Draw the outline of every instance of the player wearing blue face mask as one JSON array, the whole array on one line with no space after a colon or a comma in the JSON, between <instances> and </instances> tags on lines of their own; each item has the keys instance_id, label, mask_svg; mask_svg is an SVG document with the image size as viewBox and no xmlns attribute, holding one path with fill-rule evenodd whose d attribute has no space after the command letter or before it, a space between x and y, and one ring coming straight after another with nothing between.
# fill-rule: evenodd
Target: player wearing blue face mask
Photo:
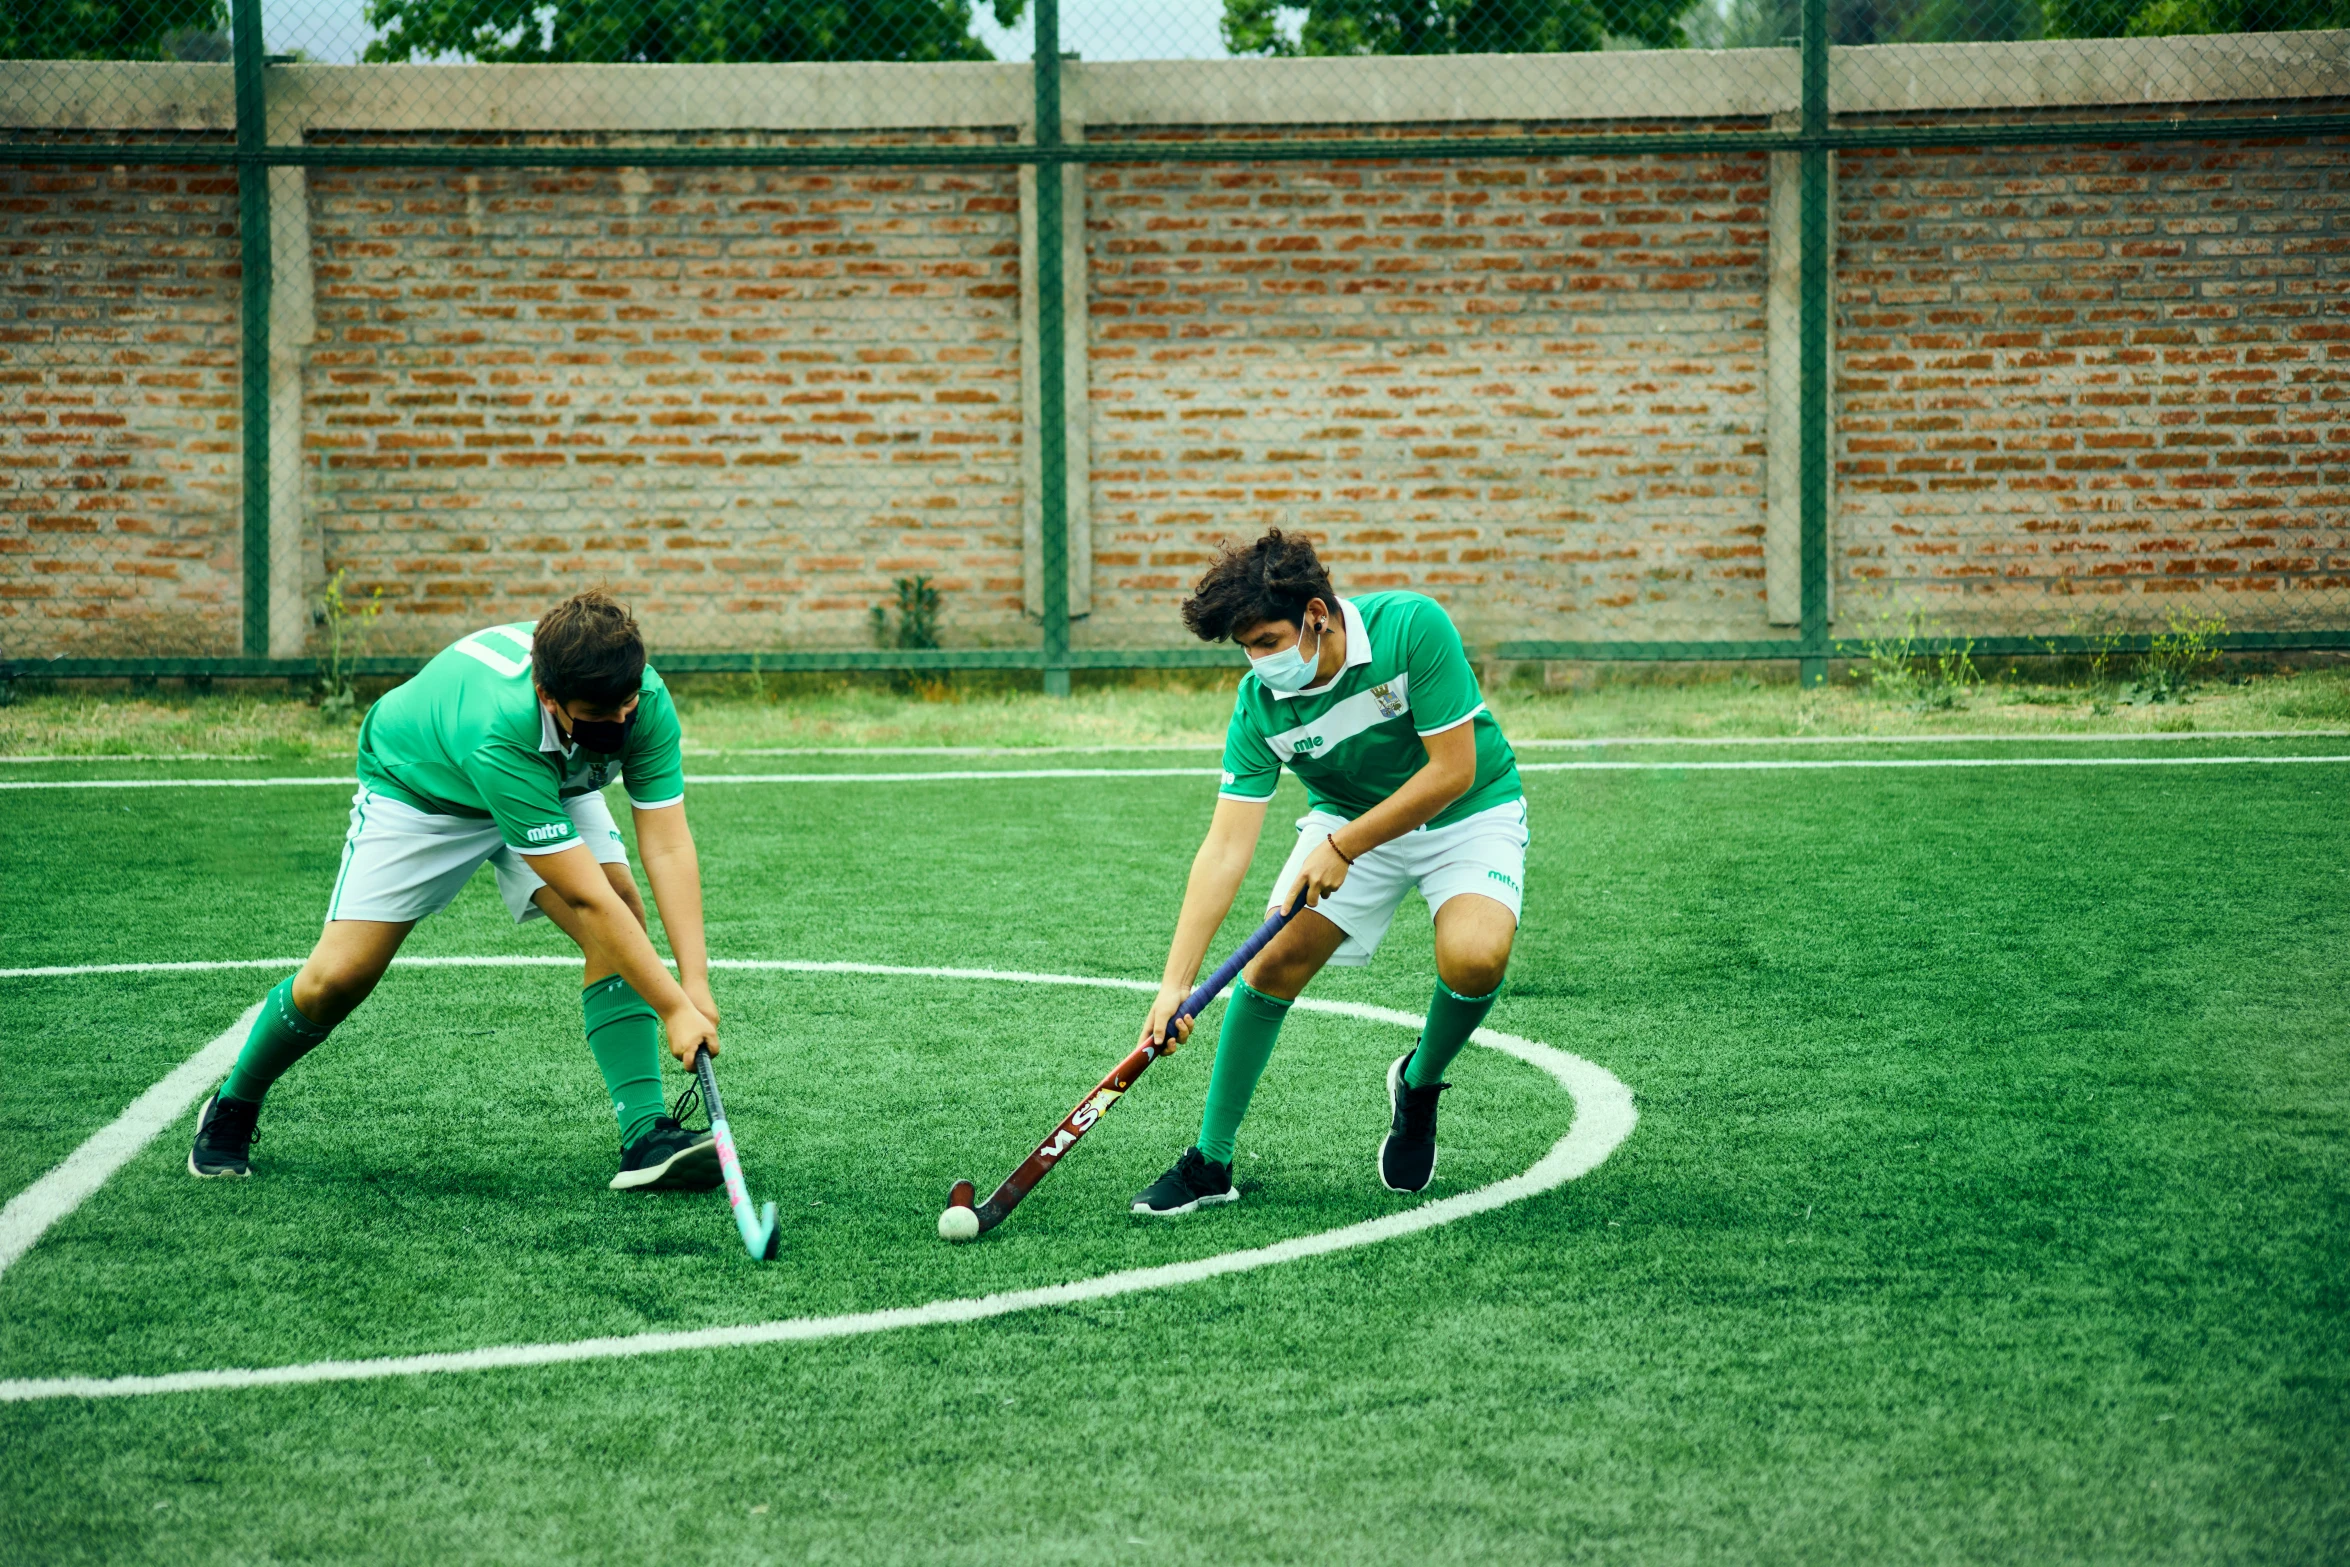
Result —
<instances>
[{"instance_id":1,"label":"player wearing blue face mask","mask_svg":"<svg viewBox=\"0 0 2350 1567\"><path fill-rule=\"evenodd\" d=\"M1188 627L1205 641L1229 639L1250 655L1228 731L1219 806L1192 866L1164 976L1141 1037L1158 1037L1183 1000L1246 874L1282 767L1306 784L1309 807L1273 891L1273 908L1308 905L1250 965L1227 1005L1197 1144L1132 1203L1133 1212L1171 1216L1232 1199L1235 1134L1292 1002L1322 966L1367 964L1404 896L1416 886L1435 914L1437 981L1420 1041L1388 1070L1391 1122L1377 1160L1382 1183L1397 1191L1422 1191L1434 1174L1436 1109L1445 1070L1493 1004L1506 969L1520 912L1527 827L1518 769L1448 615L1432 598L1404 591L1341 599L1307 539L1274 529L1246 549L1222 551L1182 608Z\"/></svg>"}]
</instances>

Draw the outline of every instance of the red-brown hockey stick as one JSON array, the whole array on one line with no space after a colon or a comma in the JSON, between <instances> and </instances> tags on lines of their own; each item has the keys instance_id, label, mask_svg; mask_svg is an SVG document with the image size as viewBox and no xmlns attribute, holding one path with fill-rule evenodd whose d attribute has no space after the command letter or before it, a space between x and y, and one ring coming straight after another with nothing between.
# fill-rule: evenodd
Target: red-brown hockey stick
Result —
<instances>
[{"instance_id":1,"label":"red-brown hockey stick","mask_svg":"<svg viewBox=\"0 0 2350 1567\"><path fill-rule=\"evenodd\" d=\"M1306 903L1301 894L1289 912L1275 912L1233 952L1221 966L1186 997L1159 1040L1143 1042L1113 1068L1000 1185L986 1201L975 1206L976 1186L968 1179L953 1183L948 1207L974 1209L978 1229L965 1239L974 1238L996 1227L1158 1057L1174 1052L1176 1019L1197 1017Z\"/></svg>"}]
</instances>

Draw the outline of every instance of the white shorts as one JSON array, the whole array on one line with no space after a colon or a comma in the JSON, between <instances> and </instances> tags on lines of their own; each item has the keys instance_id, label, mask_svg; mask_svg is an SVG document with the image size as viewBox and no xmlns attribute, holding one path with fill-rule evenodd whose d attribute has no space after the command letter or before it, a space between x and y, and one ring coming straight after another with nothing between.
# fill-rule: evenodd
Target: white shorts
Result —
<instances>
[{"instance_id":1,"label":"white shorts","mask_svg":"<svg viewBox=\"0 0 2350 1567\"><path fill-rule=\"evenodd\" d=\"M1416 886L1433 913L1452 897L1471 892L1504 904L1515 918L1521 914L1525 848L1528 842L1526 807L1522 797L1437 829L1422 827L1360 855L1340 887L1314 907L1348 937L1329 962L1343 966L1364 966L1380 945L1405 894ZM1297 821L1298 839L1275 882L1267 913L1277 909L1301 877L1306 857L1331 834L1345 827L1347 818L1313 810Z\"/></svg>"},{"instance_id":2,"label":"white shorts","mask_svg":"<svg viewBox=\"0 0 2350 1567\"><path fill-rule=\"evenodd\" d=\"M428 813L363 787L354 795L342 861L325 919L404 923L418 921L447 907L485 861L495 868L500 895L517 923L544 915L531 900L544 883L523 855L505 845L494 821ZM627 853L612 813L600 794L588 793L563 801L580 837L600 864L627 864Z\"/></svg>"}]
</instances>

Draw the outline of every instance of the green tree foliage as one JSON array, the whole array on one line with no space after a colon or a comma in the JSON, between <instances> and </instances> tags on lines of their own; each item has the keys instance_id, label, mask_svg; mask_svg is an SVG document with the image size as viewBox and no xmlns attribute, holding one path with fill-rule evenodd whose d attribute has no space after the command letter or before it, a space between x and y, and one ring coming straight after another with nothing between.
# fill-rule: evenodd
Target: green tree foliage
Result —
<instances>
[{"instance_id":1,"label":"green tree foliage","mask_svg":"<svg viewBox=\"0 0 2350 1567\"><path fill-rule=\"evenodd\" d=\"M1566 52L1599 49L1612 37L1635 40L1654 48L1678 47L1687 42L1680 18L1703 0L1224 0L1223 39L1235 55L1310 56ZM1281 27L1281 12L1303 13L1294 39Z\"/></svg>"},{"instance_id":2,"label":"green tree foliage","mask_svg":"<svg viewBox=\"0 0 2350 1567\"><path fill-rule=\"evenodd\" d=\"M971 32L972 0L368 0L367 19L380 35L365 51L370 62L457 57L499 63L693 63L878 60L932 62L992 58ZM991 0L999 24L1010 27L1025 8L1025 0Z\"/></svg>"},{"instance_id":3,"label":"green tree foliage","mask_svg":"<svg viewBox=\"0 0 2350 1567\"><path fill-rule=\"evenodd\" d=\"M2062 37L2135 36L2284 31L2350 27L2350 0L2048 0L2048 33Z\"/></svg>"},{"instance_id":4,"label":"green tree foliage","mask_svg":"<svg viewBox=\"0 0 2350 1567\"><path fill-rule=\"evenodd\" d=\"M228 24L227 0L22 0L0 9L0 59L171 59L188 54L186 43L220 33Z\"/></svg>"},{"instance_id":5,"label":"green tree foliage","mask_svg":"<svg viewBox=\"0 0 2350 1567\"><path fill-rule=\"evenodd\" d=\"M1830 40L1838 45L2029 40L2045 36L2075 38L2273 31L2350 27L2350 0L1829 0ZM1792 42L1800 31L1800 0L1728 0L1722 39L1729 47L1763 47Z\"/></svg>"},{"instance_id":6,"label":"green tree foliage","mask_svg":"<svg viewBox=\"0 0 2350 1567\"><path fill-rule=\"evenodd\" d=\"M2041 0L1828 0L1830 43L1848 45L2029 40L2042 35ZM1732 0L1723 28L1726 47L1766 47L1794 43L1800 35L1800 0Z\"/></svg>"}]
</instances>

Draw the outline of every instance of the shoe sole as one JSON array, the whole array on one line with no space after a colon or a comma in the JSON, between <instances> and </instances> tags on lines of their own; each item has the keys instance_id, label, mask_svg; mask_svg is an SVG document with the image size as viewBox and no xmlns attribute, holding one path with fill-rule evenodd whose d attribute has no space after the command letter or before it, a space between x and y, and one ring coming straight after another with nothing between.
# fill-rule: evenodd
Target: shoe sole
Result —
<instances>
[{"instance_id":1,"label":"shoe sole","mask_svg":"<svg viewBox=\"0 0 2350 1567\"><path fill-rule=\"evenodd\" d=\"M189 1175L202 1179L235 1178L250 1178L249 1164L243 1167L224 1167L209 1169L198 1166L193 1146L186 1162ZM199 1136L217 1099L216 1095L207 1099L199 1112L198 1123Z\"/></svg>"},{"instance_id":2,"label":"shoe sole","mask_svg":"<svg viewBox=\"0 0 2350 1567\"><path fill-rule=\"evenodd\" d=\"M1204 1206L1232 1203L1238 1200L1239 1193L1235 1190L1226 1193L1203 1195L1182 1206L1164 1209L1154 1208L1144 1203L1136 1202L1130 1205L1130 1214L1158 1217L1176 1217L1192 1213Z\"/></svg>"},{"instance_id":3,"label":"shoe sole","mask_svg":"<svg viewBox=\"0 0 2350 1567\"><path fill-rule=\"evenodd\" d=\"M679 1151L657 1165L619 1172L609 1183L609 1190L680 1190L698 1192L716 1189L723 1180L714 1138Z\"/></svg>"},{"instance_id":4,"label":"shoe sole","mask_svg":"<svg viewBox=\"0 0 2350 1567\"><path fill-rule=\"evenodd\" d=\"M1377 1169L1382 1186L1389 1191L1404 1194L1415 1194L1423 1190L1432 1182L1435 1171L1437 1150L1432 1149L1428 1174L1419 1187L1400 1187L1388 1181L1386 1173L1386 1155L1388 1146L1393 1139L1393 1119L1400 1107L1403 1068L1413 1052L1408 1052L1392 1063L1388 1076L1391 1110L1391 1131L1382 1139L1377 1160Z\"/></svg>"}]
</instances>

